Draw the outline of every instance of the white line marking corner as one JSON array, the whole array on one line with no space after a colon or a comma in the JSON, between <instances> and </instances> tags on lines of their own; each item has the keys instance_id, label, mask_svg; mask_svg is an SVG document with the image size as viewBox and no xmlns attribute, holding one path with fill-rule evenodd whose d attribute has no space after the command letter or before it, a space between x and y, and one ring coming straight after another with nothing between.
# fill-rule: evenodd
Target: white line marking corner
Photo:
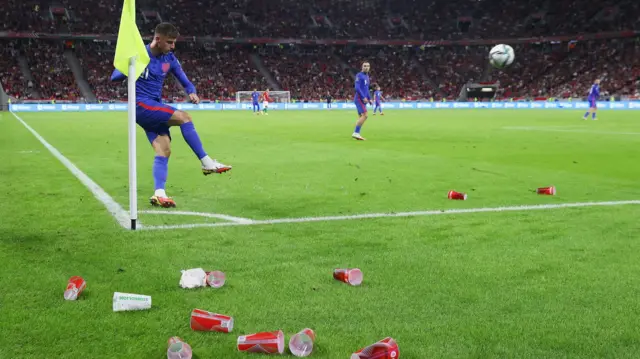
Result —
<instances>
[{"instance_id":1,"label":"white line marking corner","mask_svg":"<svg viewBox=\"0 0 640 359\"><path fill-rule=\"evenodd\" d=\"M215 218L241 224L250 224L254 222L252 219L232 216L223 214L212 213L204 212L176 211L150 210L143 210L138 213L145 214L175 215L191 216L195 216L209 218Z\"/></svg>"},{"instance_id":2,"label":"white line marking corner","mask_svg":"<svg viewBox=\"0 0 640 359\"><path fill-rule=\"evenodd\" d=\"M187 229L211 227L276 224L287 223L299 223L344 220L351 220L373 218L409 217L438 215L480 213L493 212L525 211L583 207L634 205L640 204L640 200L628 200L622 201L584 202L571 203L528 205L493 207L439 210L418 211L412 212L384 213L377 213L337 216L309 217L287 218L264 220L256 220L245 222L233 221L235 222L209 223L184 224L172 225L147 226L142 229L148 230L158 230Z\"/></svg>"},{"instance_id":3,"label":"white line marking corner","mask_svg":"<svg viewBox=\"0 0 640 359\"><path fill-rule=\"evenodd\" d=\"M123 228L130 229L130 221L129 214L122 207L119 203L118 203L95 182L77 167L58 150L50 144L21 118L13 112L10 112L18 121L42 143L44 147L48 149L54 157L58 159L79 181L86 186L89 191L93 194L96 199L100 201Z\"/></svg>"}]
</instances>

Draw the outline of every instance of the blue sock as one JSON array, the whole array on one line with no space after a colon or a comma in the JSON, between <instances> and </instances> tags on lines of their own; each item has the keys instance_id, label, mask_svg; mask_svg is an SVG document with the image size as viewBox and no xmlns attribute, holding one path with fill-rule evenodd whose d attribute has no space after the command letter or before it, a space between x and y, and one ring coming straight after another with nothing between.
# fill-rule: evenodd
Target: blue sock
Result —
<instances>
[{"instance_id":1,"label":"blue sock","mask_svg":"<svg viewBox=\"0 0 640 359\"><path fill-rule=\"evenodd\" d=\"M203 148L203 146L194 126L193 122L188 122L181 125L180 128L183 136L185 140L199 159L201 159L207 155Z\"/></svg>"},{"instance_id":2,"label":"blue sock","mask_svg":"<svg viewBox=\"0 0 640 359\"><path fill-rule=\"evenodd\" d=\"M165 189L165 187L168 175L168 162L169 158L161 156L155 156L152 170L153 172L154 181L155 189Z\"/></svg>"},{"instance_id":3,"label":"blue sock","mask_svg":"<svg viewBox=\"0 0 640 359\"><path fill-rule=\"evenodd\" d=\"M357 125L355 128L355 132L354 130L355 133L360 133L361 128L362 127Z\"/></svg>"},{"instance_id":4,"label":"blue sock","mask_svg":"<svg viewBox=\"0 0 640 359\"><path fill-rule=\"evenodd\" d=\"M589 114L589 111L587 111L584 116L584 118L587 118Z\"/></svg>"},{"instance_id":5,"label":"blue sock","mask_svg":"<svg viewBox=\"0 0 640 359\"><path fill-rule=\"evenodd\" d=\"M592 119L595 119L596 118L596 114L594 111L592 114Z\"/></svg>"}]
</instances>

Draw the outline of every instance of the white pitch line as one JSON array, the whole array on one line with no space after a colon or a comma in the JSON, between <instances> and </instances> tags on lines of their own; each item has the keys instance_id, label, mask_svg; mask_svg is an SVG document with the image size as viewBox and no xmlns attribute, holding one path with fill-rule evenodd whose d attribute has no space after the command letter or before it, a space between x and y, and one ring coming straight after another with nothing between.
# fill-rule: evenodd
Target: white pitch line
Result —
<instances>
[{"instance_id":1,"label":"white pitch line","mask_svg":"<svg viewBox=\"0 0 640 359\"><path fill-rule=\"evenodd\" d=\"M173 215L196 216L210 218L215 218L229 221L238 223L249 224L254 221L252 219L232 216L221 214L202 212L176 211L149 210L144 210L139 212L143 214L150 214Z\"/></svg>"},{"instance_id":2,"label":"white pitch line","mask_svg":"<svg viewBox=\"0 0 640 359\"><path fill-rule=\"evenodd\" d=\"M11 112L14 117L29 131L50 151L52 155L60 161L80 182L86 186L89 191L93 194L95 198L101 202L122 227L128 229L130 226L130 221L128 213L108 194L96 183L77 167L58 150L50 144L39 134L16 114Z\"/></svg>"},{"instance_id":3,"label":"white pitch line","mask_svg":"<svg viewBox=\"0 0 640 359\"><path fill-rule=\"evenodd\" d=\"M635 205L640 204L640 200L628 200L624 201L585 202L553 204L529 205L475 208L421 211L409 212L387 213L377 213L353 215L314 217L286 218L265 220L254 220L250 222L244 222L205 223L193 224L167 225L153 226L146 226L142 229L149 230L191 229L191 228L255 225L279 224L284 223L298 223L328 221L351 220L374 218L409 217L454 214L463 214L493 212L525 211L554 209L563 208L587 207L604 206Z\"/></svg>"},{"instance_id":4,"label":"white pitch line","mask_svg":"<svg viewBox=\"0 0 640 359\"><path fill-rule=\"evenodd\" d=\"M559 132L582 133L602 134L617 135L640 135L640 132L620 132L600 131L596 131L576 129L572 129L553 127L526 127L508 126L506 127L502 127L502 129L509 130L533 131L554 132Z\"/></svg>"}]
</instances>

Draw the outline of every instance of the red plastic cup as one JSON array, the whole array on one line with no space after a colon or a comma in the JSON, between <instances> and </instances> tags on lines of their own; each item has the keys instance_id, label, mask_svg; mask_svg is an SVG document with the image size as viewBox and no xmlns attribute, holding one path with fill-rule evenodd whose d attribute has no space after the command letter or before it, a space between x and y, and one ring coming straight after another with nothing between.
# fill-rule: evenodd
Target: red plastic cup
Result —
<instances>
[{"instance_id":1,"label":"red plastic cup","mask_svg":"<svg viewBox=\"0 0 640 359\"><path fill-rule=\"evenodd\" d=\"M396 341L392 337L388 337L384 339L364 348L357 352L352 354L351 359L398 359L400 355L399 349Z\"/></svg>"},{"instance_id":2,"label":"red plastic cup","mask_svg":"<svg viewBox=\"0 0 640 359\"><path fill-rule=\"evenodd\" d=\"M86 282L82 277L78 276L72 276L69 280L66 288L64 294L64 300L76 300L78 297L86 287Z\"/></svg>"},{"instance_id":3,"label":"red plastic cup","mask_svg":"<svg viewBox=\"0 0 640 359\"><path fill-rule=\"evenodd\" d=\"M334 279L335 279L353 286L357 286L361 284L363 280L363 275L361 270L357 268L351 269L335 269L333 275Z\"/></svg>"},{"instance_id":4,"label":"red plastic cup","mask_svg":"<svg viewBox=\"0 0 640 359\"><path fill-rule=\"evenodd\" d=\"M555 186L551 186L549 187L542 187L537 189L537 194L546 195L554 195L556 194L556 190Z\"/></svg>"},{"instance_id":5,"label":"red plastic cup","mask_svg":"<svg viewBox=\"0 0 640 359\"><path fill-rule=\"evenodd\" d=\"M225 282L226 278L226 274L220 271L213 271L209 272L206 272L206 284L214 288L219 288L223 286Z\"/></svg>"},{"instance_id":6,"label":"red plastic cup","mask_svg":"<svg viewBox=\"0 0 640 359\"><path fill-rule=\"evenodd\" d=\"M451 190L451 191L448 192L448 199L455 200L466 200L467 198L467 194Z\"/></svg>"},{"instance_id":7,"label":"red plastic cup","mask_svg":"<svg viewBox=\"0 0 640 359\"><path fill-rule=\"evenodd\" d=\"M239 351L256 353L275 354L275 353L282 354L285 348L284 335L281 329L277 331L267 332L261 332L253 334L239 336L237 340L237 346Z\"/></svg>"},{"instance_id":8,"label":"red plastic cup","mask_svg":"<svg viewBox=\"0 0 640 359\"><path fill-rule=\"evenodd\" d=\"M190 321L190 326L192 330L199 331L212 331L228 333L232 331L234 323L234 321L232 317L210 312L199 309L194 309L191 314Z\"/></svg>"}]
</instances>

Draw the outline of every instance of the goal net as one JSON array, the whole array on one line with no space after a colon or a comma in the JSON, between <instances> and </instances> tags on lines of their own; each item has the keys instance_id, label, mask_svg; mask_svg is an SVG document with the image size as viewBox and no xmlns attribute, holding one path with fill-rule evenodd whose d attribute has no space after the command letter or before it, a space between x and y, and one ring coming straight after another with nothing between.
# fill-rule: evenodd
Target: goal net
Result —
<instances>
[{"instance_id":1,"label":"goal net","mask_svg":"<svg viewBox=\"0 0 640 359\"><path fill-rule=\"evenodd\" d=\"M269 91L269 97L273 100L270 102L281 103L290 103L291 98L290 95L290 91ZM236 102L239 103L248 102L252 102L252 96L253 91L236 91ZM264 91L258 91L261 97Z\"/></svg>"}]
</instances>

